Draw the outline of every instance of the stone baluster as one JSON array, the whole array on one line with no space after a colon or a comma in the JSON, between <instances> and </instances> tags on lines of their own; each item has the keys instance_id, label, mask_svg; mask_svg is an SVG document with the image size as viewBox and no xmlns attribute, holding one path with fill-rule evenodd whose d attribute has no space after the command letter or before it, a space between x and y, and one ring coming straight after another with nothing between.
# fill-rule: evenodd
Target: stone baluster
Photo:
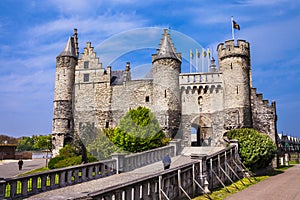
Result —
<instances>
[{"instance_id":1,"label":"stone baluster","mask_svg":"<svg viewBox=\"0 0 300 200\"><path fill-rule=\"evenodd\" d=\"M73 183L72 178L73 174L73 170L68 170L67 173L67 183L68 185L72 185L72 181Z\"/></svg>"},{"instance_id":2,"label":"stone baluster","mask_svg":"<svg viewBox=\"0 0 300 200\"><path fill-rule=\"evenodd\" d=\"M10 197L14 197L16 195L17 187L17 182L15 181L11 181L13 182L9 182L10 186Z\"/></svg>"},{"instance_id":3,"label":"stone baluster","mask_svg":"<svg viewBox=\"0 0 300 200\"><path fill-rule=\"evenodd\" d=\"M6 187L6 181L1 178L0 179L0 199L4 199L5 195Z\"/></svg>"},{"instance_id":4,"label":"stone baluster","mask_svg":"<svg viewBox=\"0 0 300 200\"><path fill-rule=\"evenodd\" d=\"M22 195L26 196L28 192L28 180L30 179L26 178L24 178L20 180L21 184L21 191Z\"/></svg>"},{"instance_id":5,"label":"stone baluster","mask_svg":"<svg viewBox=\"0 0 300 200\"><path fill-rule=\"evenodd\" d=\"M92 166L88 166L88 178L89 180L93 179L93 174L95 166L94 165Z\"/></svg>"},{"instance_id":6,"label":"stone baluster","mask_svg":"<svg viewBox=\"0 0 300 200\"><path fill-rule=\"evenodd\" d=\"M59 174L59 186L62 187L66 186L66 171L61 171Z\"/></svg>"},{"instance_id":7,"label":"stone baluster","mask_svg":"<svg viewBox=\"0 0 300 200\"><path fill-rule=\"evenodd\" d=\"M51 173L50 176L50 188L53 189L56 187L55 181L56 177L56 173Z\"/></svg>"},{"instance_id":8,"label":"stone baluster","mask_svg":"<svg viewBox=\"0 0 300 200\"><path fill-rule=\"evenodd\" d=\"M75 183L79 182L79 171L80 173L79 169L74 169L74 181Z\"/></svg>"},{"instance_id":9,"label":"stone baluster","mask_svg":"<svg viewBox=\"0 0 300 200\"><path fill-rule=\"evenodd\" d=\"M82 173L81 177L81 181L84 182L87 180L87 167L83 167L81 170Z\"/></svg>"}]
</instances>

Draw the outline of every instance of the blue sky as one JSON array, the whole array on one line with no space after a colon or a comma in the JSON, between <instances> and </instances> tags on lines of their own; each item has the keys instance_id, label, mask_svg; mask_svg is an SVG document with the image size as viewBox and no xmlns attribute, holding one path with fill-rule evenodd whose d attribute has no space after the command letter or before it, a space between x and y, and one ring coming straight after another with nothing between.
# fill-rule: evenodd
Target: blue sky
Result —
<instances>
[{"instance_id":1,"label":"blue sky","mask_svg":"<svg viewBox=\"0 0 300 200\"><path fill-rule=\"evenodd\" d=\"M123 36L132 30L163 28L171 27L171 37L177 33L181 33L190 39L191 43L181 44L174 43L178 51L191 47L192 49L195 42L198 46L216 48L217 44L231 38L231 26L230 19L232 15L241 27L241 31L236 31L235 37L250 42L251 48L251 61L253 77L253 85L259 93L263 93L265 99L277 101L278 125L278 132L283 132L293 136L300 137L300 130L298 132L300 104L300 36L300 1L282 0L244 0L226 1L220 0L210 1L206 0L168 1L112 0L108 1L94 0L0 0L0 6L1 10L0 15L0 134L16 136L51 133L53 110L53 96L55 72L55 59L63 49L74 28L78 28L80 53L85 46L87 41L91 41L101 60L105 61L105 54L101 52L105 42L117 35ZM128 53L122 58L129 59L133 68L141 65L148 60L151 64L151 56L158 44L160 37L155 36L151 44L139 54ZM102 64L112 64L113 69L118 69L120 64L116 61L110 63L107 61ZM133 45L138 41L129 41L128 46ZM121 66L122 70L126 63Z\"/></svg>"}]
</instances>

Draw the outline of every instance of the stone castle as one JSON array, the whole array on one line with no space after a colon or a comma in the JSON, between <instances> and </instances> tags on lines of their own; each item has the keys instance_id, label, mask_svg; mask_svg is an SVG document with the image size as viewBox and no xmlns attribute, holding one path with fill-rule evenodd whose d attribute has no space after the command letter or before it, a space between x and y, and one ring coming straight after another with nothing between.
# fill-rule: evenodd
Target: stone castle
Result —
<instances>
[{"instance_id":1,"label":"stone castle","mask_svg":"<svg viewBox=\"0 0 300 200\"><path fill-rule=\"evenodd\" d=\"M113 70L111 66L103 67L89 41L79 57L77 30L74 28L74 34L69 39L65 48L56 59L56 70L54 104L53 131L53 154L57 155L60 148L76 134L80 135L82 127L87 125L100 129L115 127L120 119L129 109L141 106L149 108L155 115L167 136L182 139L182 146L221 146L225 144L223 137L224 133L232 128L251 127L270 136L275 142L276 134L276 125L277 119L275 101L269 105L269 100L263 100L262 94L257 94L256 89L252 85L252 79L250 59L250 44L243 40L238 40L236 45L232 39L218 45L218 68L215 64L215 60L212 57L209 72L193 73L181 73L182 54L176 52L168 30L164 30L157 52L152 55L152 78L132 80L129 61L124 65L125 70ZM191 129L196 130L196 137L192 137Z\"/></svg>"}]
</instances>

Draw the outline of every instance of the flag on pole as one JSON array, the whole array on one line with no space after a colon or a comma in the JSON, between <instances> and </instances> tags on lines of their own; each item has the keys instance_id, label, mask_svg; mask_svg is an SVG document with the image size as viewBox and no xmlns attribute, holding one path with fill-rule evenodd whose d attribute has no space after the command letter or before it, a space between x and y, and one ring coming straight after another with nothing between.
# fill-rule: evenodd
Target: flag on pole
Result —
<instances>
[{"instance_id":1,"label":"flag on pole","mask_svg":"<svg viewBox=\"0 0 300 200\"><path fill-rule=\"evenodd\" d=\"M241 30L240 29L240 25L233 20L232 21L234 30L235 29Z\"/></svg>"},{"instance_id":2,"label":"flag on pole","mask_svg":"<svg viewBox=\"0 0 300 200\"><path fill-rule=\"evenodd\" d=\"M190 52L190 58L193 59L193 53L191 49Z\"/></svg>"},{"instance_id":3,"label":"flag on pole","mask_svg":"<svg viewBox=\"0 0 300 200\"><path fill-rule=\"evenodd\" d=\"M197 58L200 58L200 54L197 48L196 50L196 54Z\"/></svg>"},{"instance_id":4,"label":"flag on pole","mask_svg":"<svg viewBox=\"0 0 300 200\"><path fill-rule=\"evenodd\" d=\"M207 56L207 52L203 49L205 48L202 48L202 56L205 57Z\"/></svg>"},{"instance_id":5,"label":"flag on pole","mask_svg":"<svg viewBox=\"0 0 300 200\"><path fill-rule=\"evenodd\" d=\"M209 47L207 50L208 57L210 58L211 57L211 53Z\"/></svg>"}]
</instances>

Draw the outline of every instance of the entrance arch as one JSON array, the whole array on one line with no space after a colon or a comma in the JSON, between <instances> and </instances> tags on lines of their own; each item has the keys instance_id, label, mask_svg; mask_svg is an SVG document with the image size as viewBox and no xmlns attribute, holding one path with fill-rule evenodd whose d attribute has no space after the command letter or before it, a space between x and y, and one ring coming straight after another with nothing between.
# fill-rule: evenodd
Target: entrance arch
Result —
<instances>
[{"instance_id":1,"label":"entrance arch","mask_svg":"<svg viewBox=\"0 0 300 200\"><path fill-rule=\"evenodd\" d=\"M201 137L200 126L198 124L192 123L191 124L190 132L191 136L191 146L201 146L202 142L201 141Z\"/></svg>"},{"instance_id":2,"label":"entrance arch","mask_svg":"<svg viewBox=\"0 0 300 200\"><path fill-rule=\"evenodd\" d=\"M190 127L190 145L193 146L211 146L212 144L212 122L210 117L202 115L198 115L191 120Z\"/></svg>"}]
</instances>

